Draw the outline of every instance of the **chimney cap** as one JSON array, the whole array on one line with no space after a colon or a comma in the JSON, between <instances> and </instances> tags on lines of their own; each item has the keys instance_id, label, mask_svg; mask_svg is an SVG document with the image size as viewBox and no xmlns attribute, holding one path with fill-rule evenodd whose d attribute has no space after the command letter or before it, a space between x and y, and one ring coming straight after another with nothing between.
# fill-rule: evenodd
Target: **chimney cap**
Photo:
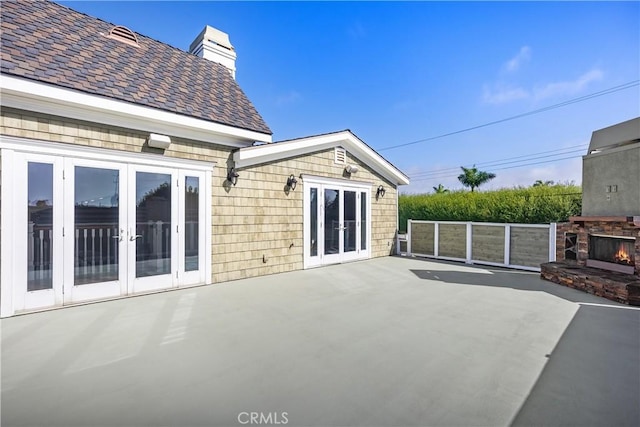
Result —
<instances>
[{"instance_id":1,"label":"chimney cap","mask_svg":"<svg viewBox=\"0 0 640 427\"><path fill-rule=\"evenodd\" d=\"M201 43L208 41L216 44L222 47L231 51L234 51L234 48L230 41L228 34L210 26L206 25L204 29L201 32L190 45L189 50L190 52L194 52Z\"/></svg>"}]
</instances>

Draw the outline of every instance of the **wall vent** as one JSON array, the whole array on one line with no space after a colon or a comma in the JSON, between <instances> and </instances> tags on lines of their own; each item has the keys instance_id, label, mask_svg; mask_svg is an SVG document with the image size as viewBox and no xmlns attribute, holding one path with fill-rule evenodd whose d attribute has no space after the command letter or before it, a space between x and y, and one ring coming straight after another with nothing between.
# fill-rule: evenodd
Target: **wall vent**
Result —
<instances>
[{"instance_id":1,"label":"wall vent","mask_svg":"<svg viewBox=\"0 0 640 427\"><path fill-rule=\"evenodd\" d=\"M115 26L109 31L108 38L111 38L132 46L139 47L138 41L137 37L134 32L127 28L123 26Z\"/></svg>"},{"instance_id":2,"label":"wall vent","mask_svg":"<svg viewBox=\"0 0 640 427\"><path fill-rule=\"evenodd\" d=\"M335 153L334 151L335 159L336 160L334 160L336 164L346 164L346 151L344 148L340 147L335 147Z\"/></svg>"}]
</instances>

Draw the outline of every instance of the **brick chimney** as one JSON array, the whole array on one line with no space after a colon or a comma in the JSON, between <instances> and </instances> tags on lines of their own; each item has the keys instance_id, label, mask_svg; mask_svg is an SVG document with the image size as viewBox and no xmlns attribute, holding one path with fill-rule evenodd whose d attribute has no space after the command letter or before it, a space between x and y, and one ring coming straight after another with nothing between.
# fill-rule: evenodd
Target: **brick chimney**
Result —
<instances>
[{"instance_id":1,"label":"brick chimney","mask_svg":"<svg viewBox=\"0 0 640 427\"><path fill-rule=\"evenodd\" d=\"M189 52L195 55L211 61L216 62L228 68L234 80L235 76L236 66L235 68L236 53L230 42L228 34L207 25L191 44L189 48Z\"/></svg>"}]
</instances>

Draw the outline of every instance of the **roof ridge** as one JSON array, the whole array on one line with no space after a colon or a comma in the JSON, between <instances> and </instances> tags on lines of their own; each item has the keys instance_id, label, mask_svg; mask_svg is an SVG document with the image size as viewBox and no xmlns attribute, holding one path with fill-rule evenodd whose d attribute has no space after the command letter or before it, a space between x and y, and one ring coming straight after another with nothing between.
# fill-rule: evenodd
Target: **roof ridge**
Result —
<instances>
[{"instance_id":1,"label":"roof ridge","mask_svg":"<svg viewBox=\"0 0 640 427\"><path fill-rule=\"evenodd\" d=\"M274 141L273 144L292 141L297 140L311 138L324 136L336 134L347 132L352 133L355 137L355 135L349 128L335 131L325 132L317 134L308 135L300 137L290 138L282 140Z\"/></svg>"},{"instance_id":2,"label":"roof ridge","mask_svg":"<svg viewBox=\"0 0 640 427\"><path fill-rule=\"evenodd\" d=\"M224 65L195 55L170 44L133 30L138 39L139 49L107 39L108 31L118 25L74 9L70 6L52 1L6 0L0 9L1 15L3 60L0 66L0 73L159 109L187 116L271 135L272 131L240 85Z\"/></svg>"},{"instance_id":3,"label":"roof ridge","mask_svg":"<svg viewBox=\"0 0 640 427\"><path fill-rule=\"evenodd\" d=\"M168 43L147 35L134 30L130 27L125 25L119 24L113 22L107 21L98 17L93 16L81 11L76 10L66 5L57 2L53 0L45 0L41 3L48 3L53 4L57 6L62 7L74 13L82 15L90 19L114 26L123 26L134 32L138 36L142 38L150 40L168 47L179 52L181 54L197 58L200 60L220 66L222 66L221 64L211 61L202 58L176 46L172 45Z\"/></svg>"}]
</instances>

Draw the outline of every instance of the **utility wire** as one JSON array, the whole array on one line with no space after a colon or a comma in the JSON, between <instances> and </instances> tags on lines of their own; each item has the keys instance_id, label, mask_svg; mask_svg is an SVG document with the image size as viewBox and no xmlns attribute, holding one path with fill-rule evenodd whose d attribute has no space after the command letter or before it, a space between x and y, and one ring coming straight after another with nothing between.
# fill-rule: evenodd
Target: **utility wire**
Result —
<instances>
[{"instance_id":1,"label":"utility wire","mask_svg":"<svg viewBox=\"0 0 640 427\"><path fill-rule=\"evenodd\" d=\"M499 166L509 164L526 162L539 159L553 157L580 152L584 149L579 149L577 150L573 150L560 153L553 154L541 156L532 157L527 159L517 160L499 163L494 164L493 166ZM436 175L440 172L430 172L432 173L417 174L412 176L411 178L427 176L432 175ZM487 169L494 170L501 170L501 168L491 167ZM453 170L458 170L454 168ZM518 165L513 167L520 166Z\"/></svg>"},{"instance_id":2,"label":"utility wire","mask_svg":"<svg viewBox=\"0 0 640 427\"><path fill-rule=\"evenodd\" d=\"M580 145L572 146L554 150L540 152L497 160L479 163L478 163L473 166L480 166L484 168L494 166L498 166L508 164L524 162L538 159L564 155L583 151L587 144L582 144ZM411 179L429 175L435 175L454 171L458 171L461 167L450 167L437 170L431 170L417 173L410 176ZM583 148L569 150L575 147L581 147ZM553 154L542 155L540 154L555 153ZM511 160L513 159L521 159L519 160Z\"/></svg>"},{"instance_id":3,"label":"utility wire","mask_svg":"<svg viewBox=\"0 0 640 427\"><path fill-rule=\"evenodd\" d=\"M527 162L544 158L555 157L584 151L581 149L577 149L579 150L574 150L568 151L561 153L552 154L541 156L532 157L527 159L517 160L499 163L494 164L493 166L499 166L509 164ZM443 171L436 171L434 172L418 174L411 176L411 178L426 176L431 175L437 175ZM491 167L487 169L494 170L500 170L504 168L497 168ZM460 168L452 168L452 170L457 170ZM517 165L516 167L521 165Z\"/></svg>"},{"instance_id":4,"label":"utility wire","mask_svg":"<svg viewBox=\"0 0 640 427\"><path fill-rule=\"evenodd\" d=\"M640 85L640 80L635 80L597 92L568 100L560 103L534 110L513 116L479 125L427 138L378 149L377 151L382 151L394 149L443 138L454 135L463 133L482 128L509 121L528 116L540 113L591 99L631 88Z\"/></svg>"},{"instance_id":5,"label":"utility wire","mask_svg":"<svg viewBox=\"0 0 640 427\"><path fill-rule=\"evenodd\" d=\"M571 156L555 159L535 162L498 168L492 170L503 170L516 168L535 165L556 162L576 158L583 156L579 155L577 156ZM423 181L439 179L451 177L456 177L460 174L447 174L439 176L422 177L415 179L411 179L411 181Z\"/></svg>"}]
</instances>

